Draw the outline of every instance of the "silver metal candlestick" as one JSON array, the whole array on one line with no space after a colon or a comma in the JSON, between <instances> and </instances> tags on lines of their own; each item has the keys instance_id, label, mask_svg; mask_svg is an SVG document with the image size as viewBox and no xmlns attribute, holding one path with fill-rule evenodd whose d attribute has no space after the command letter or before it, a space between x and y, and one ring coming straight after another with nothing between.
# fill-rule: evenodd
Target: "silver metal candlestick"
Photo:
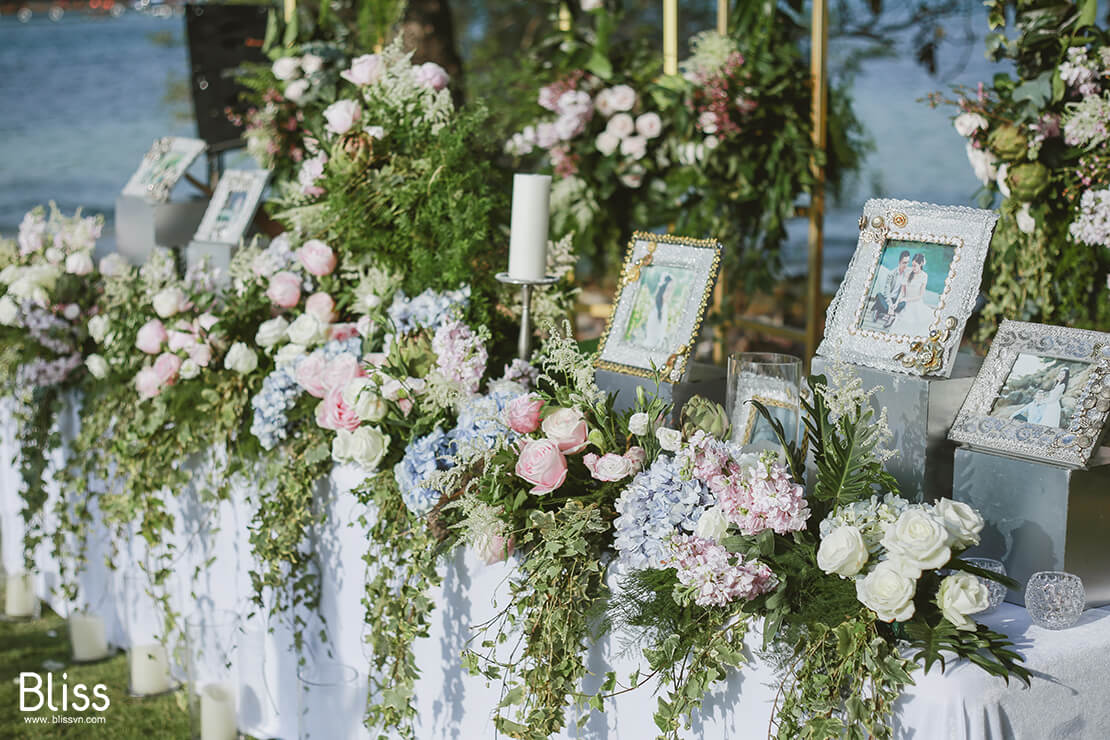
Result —
<instances>
[{"instance_id":1,"label":"silver metal candlestick","mask_svg":"<svg viewBox=\"0 0 1110 740\"><path fill-rule=\"evenodd\" d=\"M559 279L554 276L548 275L540 279L529 279L513 277L507 272L501 272L496 275L497 280L506 284L521 286L522 308L521 326L518 341L518 355L520 359L528 360L531 353L532 330L531 321L531 306L532 290L534 286L544 286L554 284Z\"/></svg>"}]
</instances>

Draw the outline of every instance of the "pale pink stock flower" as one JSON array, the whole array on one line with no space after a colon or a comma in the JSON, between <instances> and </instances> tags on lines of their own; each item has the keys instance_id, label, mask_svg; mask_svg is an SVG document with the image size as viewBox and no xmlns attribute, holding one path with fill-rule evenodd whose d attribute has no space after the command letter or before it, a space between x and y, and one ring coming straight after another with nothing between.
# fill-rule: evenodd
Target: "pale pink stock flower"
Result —
<instances>
[{"instance_id":1,"label":"pale pink stock flower","mask_svg":"<svg viewBox=\"0 0 1110 740\"><path fill-rule=\"evenodd\" d=\"M284 308L290 308L296 306L300 299L301 287L301 280L293 273L286 271L280 271L271 277L266 294L275 305Z\"/></svg>"},{"instance_id":2,"label":"pale pink stock flower","mask_svg":"<svg viewBox=\"0 0 1110 740\"><path fill-rule=\"evenodd\" d=\"M167 332L161 321L157 319L152 319L142 326L139 330L136 339L136 348L147 354L156 354L160 352L163 344L168 338Z\"/></svg>"},{"instance_id":3,"label":"pale pink stock flower","mask_svg":"<svg viewBox=\"0 0 1110 740\"><path fill-rule=\"evenodd\" d=\"M565 481L567 473L567 461L557 444L548 439L527 440L521 450L515 468L516 475L533 485L531 492L538 495L549 493L559 488Z\"/></svg>"}]
</instances>

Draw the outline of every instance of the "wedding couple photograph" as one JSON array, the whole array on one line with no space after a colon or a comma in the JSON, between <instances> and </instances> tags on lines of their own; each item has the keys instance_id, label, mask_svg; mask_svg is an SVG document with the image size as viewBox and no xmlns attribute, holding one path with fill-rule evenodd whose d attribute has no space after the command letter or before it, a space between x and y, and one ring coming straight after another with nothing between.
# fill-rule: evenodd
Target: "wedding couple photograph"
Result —
<instances>
[{"instance_id":1,"label":"wedding couple photograph","mask_svg":"<svg viewBox=\"0 0 1110 740\"><path fill-rule=\"evenodd\" d=\"M1057 428L1067 429L1070 425L1078 400L1086 386L1091 367L1089 363L1072 360L1021 353L1017 357L991 411L992 416Z\"/></svg>"},{"instance_id":2,"label":"wedding couple photograph","mask_svg":"<svg viewBox=\"0 0 1110 740\"><path fill-rule=\"evenodd\" d=\"M937 318L937 308L947 280L955 248L945 245L893 240L882 251L873 282L867 295L858 327L863 330L916 337L926 337Z\"/></svg>"}]
</instances>

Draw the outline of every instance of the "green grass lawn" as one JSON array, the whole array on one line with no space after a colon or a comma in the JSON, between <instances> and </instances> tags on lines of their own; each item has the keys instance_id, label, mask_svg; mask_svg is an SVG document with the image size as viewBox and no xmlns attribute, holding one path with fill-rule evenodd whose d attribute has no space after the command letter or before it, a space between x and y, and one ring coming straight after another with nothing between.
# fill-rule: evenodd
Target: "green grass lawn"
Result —
<instances>
[{"instance_id":1,"label":"green grass lawn","mask_svg":"<svg viewBox=\"0 0 1110 740\"><path fill-rule=\"evenodd\" d=\"M126 656L122 653L107 661L90 665L72 665L65 621L44 607L43 617L32 622L0 623L0 738L79 738L114 739L147 738L154 740L165 738L190 738L190 725L183 692L147 699L132 698L127 695L128 667ZM86 684L90 693L95 684L105 684L111 704L105 712L52 712L48 709L26 714L19 710L20 702L18 677L21 672L34 672L42 675L44 690L47 671L42 665L50 660L66 666L54 671L54 689L55 705L60 706L61 673L67 674L65 681L71 689L77 683ZM50 722L53 714L73 716L104 716L104 723L94 725L26 724L25 716L43 716Z\"/></svg>"}]
</instances>

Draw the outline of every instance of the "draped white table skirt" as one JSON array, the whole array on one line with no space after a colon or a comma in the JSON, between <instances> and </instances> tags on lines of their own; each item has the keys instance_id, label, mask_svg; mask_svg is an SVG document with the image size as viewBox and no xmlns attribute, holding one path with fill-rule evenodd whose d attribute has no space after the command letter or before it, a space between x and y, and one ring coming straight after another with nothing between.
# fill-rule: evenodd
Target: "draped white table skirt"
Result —
<instances>
[{"instance_id":1,"label":"draped white table skirt","mask_svg":"<svg viewBox=\"0 0 1110 740\"><path fill-rule=\"evenodd\" d=\"M298 660L287 618L269 619L251 604L249 530L252 507L266 493L255 480L234 480L231 498L216 505L202 504L193 488L165 494L177 525L172 535L174 569L169 586L176 611L184 615L222 608L240 615L232 666L238 684L240 730L258 737L294 738L303 730L318 738L362 738L370 735L361 723L368 663L364 653L363 589L368 541L357 520L371 514L349 493L361 476L355 468L339 467L319 486L319 504L327 515L311 543L323 575L321 614L309 623L306 663L333 658L358 670L360 681L324 714L304 711L313 695L298 696ZM1090 738L1100 740L1110 737L1110 609L1090 610L1073 629L1053 633L1032 625L1024 609L1007 604L982 620L1012 637L1035 677L1031 688L993 678L967 663L951 664L942 676L936 666L928 675L914 674L917 682L898 703L896 736L918 740ZM422 674L416 688L420 738L468 740L495 736L491 715L500 700L500 685L464 673L458 657L476 625L488 620L507 600L507 583L516 570L512 561L488 567L460 548L440 567L445 581L432 597L437 605L429 637L416 643L416 655ZM750 664L709 697L694 720L690 737L755 738L766 736L778 680L769 662L750 650ZM147 555L138 536L115 538L96 516L86 547L88 566L78 575L89 610L105 618L114 644L129 645L124 609L137 610L125 600L121 574L138 574L137 564ZM9 572L23 570L23 526L14 424L9 413L0 410L0 538L4 566ZM616 697L604 714L593 712L581 729L570 729L565 736L617 740L641 740L657 733L652 718L656 700L650 686ZM593 674L585 689L593 689L610 669L623 681L644 662L617 636L610 636L591 649L587 663ZM39 595L63 616L71 606L56 594L60 569L45 544L34 555L34 574ZM73 433L77 413L71 408L62 422L63 436ZM66 494L49 480L52 499ZM759 645L759 635L751 634L749 645ZM300 716L316 726L299 727ZM315 637L322 628L328 639Z\"/></svg>"}]
</instances>

